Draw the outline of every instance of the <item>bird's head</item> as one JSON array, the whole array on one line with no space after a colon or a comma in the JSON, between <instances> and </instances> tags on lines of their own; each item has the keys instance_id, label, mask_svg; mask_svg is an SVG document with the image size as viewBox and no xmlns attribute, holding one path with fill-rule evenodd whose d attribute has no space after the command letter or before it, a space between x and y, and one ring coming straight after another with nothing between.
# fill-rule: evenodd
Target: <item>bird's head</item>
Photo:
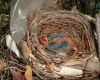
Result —
<instances>
[{"instance_id":1,"label":"bird's head","mask_svg":"<svg viewBox=\"0 0 100 80\"><path fill-rule=\"evenodd\" d=\"M48 39L46 35L43 35L38 38L40 43L42 46L47 47L48 45Z\"/></svg>"}]
</instances>

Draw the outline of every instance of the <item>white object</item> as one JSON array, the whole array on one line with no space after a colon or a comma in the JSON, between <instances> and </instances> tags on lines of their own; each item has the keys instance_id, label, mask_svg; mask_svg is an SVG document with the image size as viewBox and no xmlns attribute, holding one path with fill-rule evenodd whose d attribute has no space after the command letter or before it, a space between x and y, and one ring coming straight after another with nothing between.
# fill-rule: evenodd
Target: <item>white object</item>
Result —
<instances>
[{"instance_id":1,"label":"white object","mask_svg":"<svg viewBox=\"0 0 100 80\"><path fill-rule=\"evenodd\" d=\"M86 17L90 20L94 22L95 24L96 19L88 15L83 15Z\"/></svg>"},{"instance_id":2,"label":"white object","mask_svg":"<svg viewBox=\"0 0 100 80\"><path fill-rule=\"evenodd\" d=\"M20 57L20 53L15 42L10 34L9 34L7 35L6 36L6 46L12 51L19 57Z\"/></svg>"},{"instance_id":3,"label":"white object","mask_svg":"<svg viewBox=\"0 0 100 80\"><path fill-rule=\"evenodd\" d=\"M60 68L54 67L56 68L54 69L58 71L55 71L53 72L55 73L62 76L67 76L72 77L70 76L77 77L82 77L83 71L82 70L69 67L64 66L60 66ZM60 70L58 70L58 69L59 69Z\"/></svg>"},{"instance_id":4,"label":"white object","mask_svg":"<svg viewBox=\"0 0 100 80\"><path fill-rule=\"evenodd\" d=\"M100 66L99 61L96 55L94 56L90 59L88 60L86 68L87 68L87 70L94 72L100 72Z\"/></svg>"}]
</instances>

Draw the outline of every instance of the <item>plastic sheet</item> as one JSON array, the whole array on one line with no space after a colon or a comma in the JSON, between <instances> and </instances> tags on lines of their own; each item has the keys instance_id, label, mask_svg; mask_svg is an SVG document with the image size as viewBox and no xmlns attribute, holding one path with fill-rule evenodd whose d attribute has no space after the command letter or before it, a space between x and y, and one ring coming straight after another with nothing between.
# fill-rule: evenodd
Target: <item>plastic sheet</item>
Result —
<instances>
[{"instance_id":1,"label":"plastic sheet","mask_svg":"<svg viewBox=\"0 0 100 80\"><path fill-rule=\"evenodd\" d=\"M54 7L54 1L52 0L12 0L11 13L10 27L11 33L15 41L18 43L20 39L21 40L25 35L26 28L27 22L27 16L35 13L35 9L36 10L39 8L45 8L45 9L49 7Z\"/></svg>"}]
</instances>

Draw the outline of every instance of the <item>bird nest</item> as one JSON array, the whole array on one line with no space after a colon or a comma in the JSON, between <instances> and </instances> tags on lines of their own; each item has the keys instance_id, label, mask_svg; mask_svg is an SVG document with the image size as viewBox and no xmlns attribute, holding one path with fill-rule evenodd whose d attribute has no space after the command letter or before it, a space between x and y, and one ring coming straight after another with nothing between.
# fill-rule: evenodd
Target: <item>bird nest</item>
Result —
<instances>
[{"instance_id":1,"label":"bird nest","mask_svg":"<svg viewBox=\"0 0 100 80\"><path fill-rule=\"evenodd\" d=\"M71 56L72 56L72 54L76 51L74 50L73 50L75 47L77 50L76 54L77 58L85 58L94 53L95 53L95 50L93 38L91 29L91 26L87 18L82 15L82 14L70 12L63 11L60 11L56 12L45 12L38 17L37 15L36 18L32 23L30 27L32 27L33 33L34 34L33 37L36 38L35 40L38 44L40 47L41 45L39 41L39 37L43 36L47 36L47 38L51 34L55 34L55 35L56 36L57 36L57 33L63 35L67 40L70 44L70 45L73 49L67 54ZM42 49L49 53L53 53L53 51L50 52L47 48L46 50L45 44L43 48L42 46L41 49ZM57 37L54 38L58 38L54 40L59 40L58 37ZM54 36L54 35L53 35L50 36ZM68 41L69 40L71 41Z\"/></svg>"},{"instance_id":2,"label":"bird nest","mask_svg":"<svg viewBox=\"0 0 100 80\"><path fill-rule=\"evenodd\" d=\"M55 71L54 66L58 66L55 68L62 66L73 67L75 68L84 70L86 67L86 63L91 57L93 55L96 53L95 49L94 42L91 29L91 26L88 19L82 14L78 12L64 11L48 11L40 10L36 12L35 16L29 17L28 18L28 22L27 33L24 39L27 43L29 48L30 48L31 52L34 57L33 61L31 60L35 70L41 75L41 74L46 76L44 77L58 78L58 76L62 76L65 77L65 75L59 73L55 74ZM72 74L71 78L77 79L77 77L76 76L72 77L73 76ZM68 75L67 78L69 77Z\"/></svg>"}]
</instances>

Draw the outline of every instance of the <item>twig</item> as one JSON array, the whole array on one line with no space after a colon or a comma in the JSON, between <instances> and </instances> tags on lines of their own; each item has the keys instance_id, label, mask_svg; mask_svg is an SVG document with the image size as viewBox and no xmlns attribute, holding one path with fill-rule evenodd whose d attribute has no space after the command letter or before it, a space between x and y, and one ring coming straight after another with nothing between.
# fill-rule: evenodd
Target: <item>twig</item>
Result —
<instances>
[{"instance_id":1,"label":"twig","mask_svg":"<svg viewBox=\"0 0 100 80\"><path fill-rule=\"evenodd\" d=\"M15 69L21 72L26 72L22 70L17 68L18 67L8 67L4 69L6 70L11 69Z\"/></svg>"},{"instance_id":2,"label":"twig","mask_svg":"<svg viewBox=\"0 0 100 80\"><path fill-rule=\"evenodd\" d=\"M7 62L10 63L15 64L20 67L25 68L25 67L17 63L10 61Z\"/></svg>"}]
</instances>

